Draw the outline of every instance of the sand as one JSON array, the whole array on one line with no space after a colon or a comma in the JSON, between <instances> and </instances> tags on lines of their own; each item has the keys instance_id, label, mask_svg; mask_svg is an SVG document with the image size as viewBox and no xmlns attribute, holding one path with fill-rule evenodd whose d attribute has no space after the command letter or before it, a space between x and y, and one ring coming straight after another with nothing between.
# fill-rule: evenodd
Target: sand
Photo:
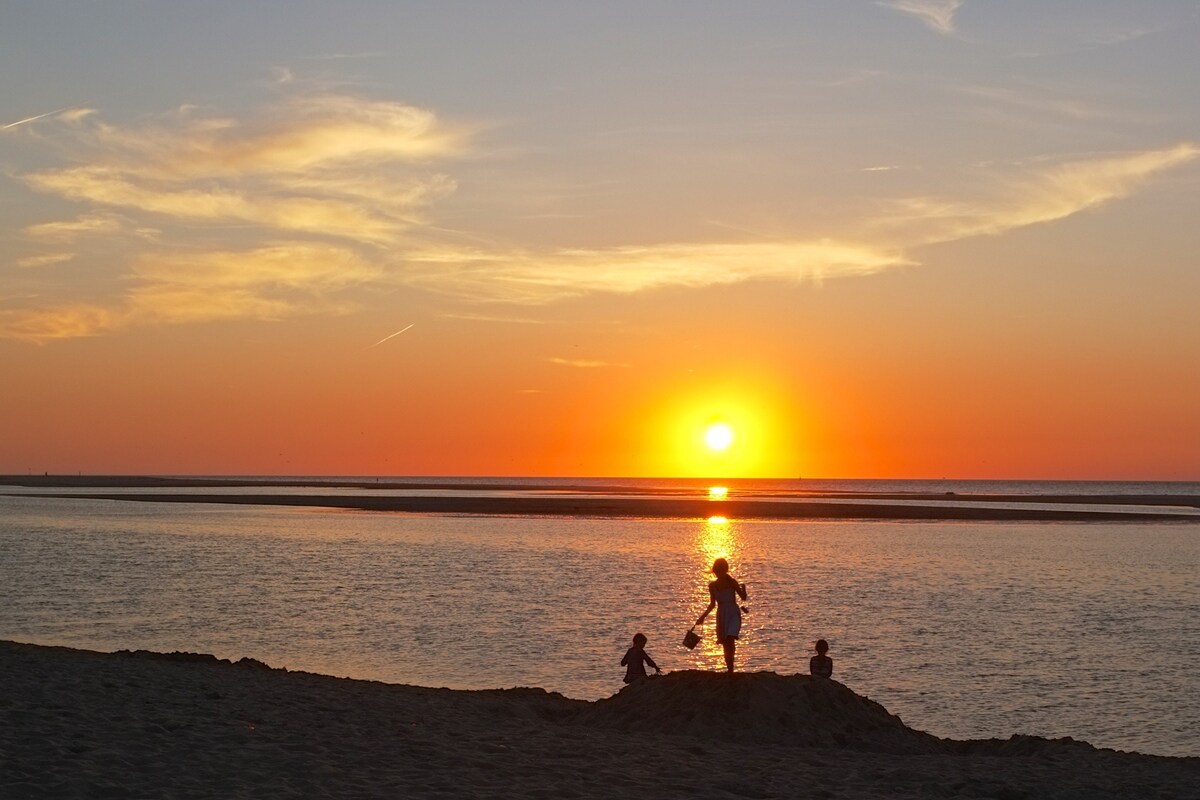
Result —
<instances>
[{"instance_id":1,"label":"sand","mask_svg":"<svg viewBox=\"0 0 1200 800\"><path fill-rule=\"evenodd\" d=\"M893 505L844 502L746 500L711 501L706 499L667 497L477 497L455 496L415 497L307 494L299 495L193 493L185 494L155 494L78 492L69 494L43 493L36 497L134 502L318 507L360 511L498 516L566 516L573 517L703 519L715 516L737 519L815 520L822 519L1101 522L1165 522L1200 525L1200 515L1183 516L1169 513L1098 511L1070 508L1039 508L967 507L943 505Z\"/></svg>"},{"instance_id":2,"label":"sand","mask_svg":"<svg viewBox=\"0 0 1200 800\"><path fill-rule=\"evenodd\" d=\"M316 481L302 478L195 478L135 476L0 475L0 485L41 489L93 489L87 492L56 493L40 492L35 496L133 502L300 506L366 511L434 514L667 518L701 519L716 516L738 519L869 519L886 520L1170 522L1200 525L1200 497L1186 494L1030 495L817 491L780 495L762 493L750 498L709 499L704 482L659 488L555 484L554 491L541 494L473 496L466 489L495 492L531 492L530 484L485 480L471 485L434 480L358 479ZM390 490L452 492L462 493L399 496L382 493ZM1085 505L1136 506L1139 510L1080 508ZM363 490L353 494L323 494L331 488ZM279 488L311 490L303 493L282 493L270 491ZM218 489L259 489L253 493L227 493ZM1004 504L1040 504L1040 508L1010 508ZM188 493L169 493L170 488L189 489ZM154 489L159 491L139 493L135 489Z\"/></svg>"},{"instance_id":3,"label":"sand","mask_svg":"<svg viewBox=\"0 0 1200 800\"><path fill-rule=\"evenodd\" d=\"M1164 758L1095 749L1081 742L1020 737L1001 741L951 742L912 729L878 705L836 682L767 673L727 675L686 671L650 679L599 702L576 701L538 689L457 691L384 684L274 669L257 662L225 663L210 656L101 653L0 642L0 798L213 797L449 798L468 797L590 798L615 797L678 798L1200 798L1200 758Z\"/></svg>"}]
</instances>

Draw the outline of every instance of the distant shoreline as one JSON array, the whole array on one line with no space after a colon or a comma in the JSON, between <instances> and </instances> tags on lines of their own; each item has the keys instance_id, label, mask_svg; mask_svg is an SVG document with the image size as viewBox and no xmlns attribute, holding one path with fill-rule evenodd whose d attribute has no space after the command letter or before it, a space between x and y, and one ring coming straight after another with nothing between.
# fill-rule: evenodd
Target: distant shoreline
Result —
<instances>
[{"instance_id":1,"label":"distant shoreline","mask_svg":"<svg viewBox=\"0 0 1200 800\"><path fill-rule=\"evenodd\" d=\"M714 499L682 490L666 490L641 497L611 497L605 493L634 491L627 487L567 486L557 484L552 489L576 496L421 496L301 494L170 493L88 492L22 494L8 491L7 496L145 502L310 507L393 513L624 518L706 518L800 520L849 519L890 520L1117 522L1155 522L1200 523L1200 515L1072 508L1076 505L1170 506L1200 508L1200 498L1188 495L997 495L829 492L793 495L758 493L754 499ZM528 491L538 487L500 482L468 485L432 482L323 482L283 479L201 479L105 476L0 476L0 485L34 488L158 489L283 488L387 490L437 490ZM1064 508L1004 508L1001 503L1060 505ZM887 500L917 502L922 504L887 504ZM966 508L953 502L979 503Z\"/></svg>"}]
</instances>

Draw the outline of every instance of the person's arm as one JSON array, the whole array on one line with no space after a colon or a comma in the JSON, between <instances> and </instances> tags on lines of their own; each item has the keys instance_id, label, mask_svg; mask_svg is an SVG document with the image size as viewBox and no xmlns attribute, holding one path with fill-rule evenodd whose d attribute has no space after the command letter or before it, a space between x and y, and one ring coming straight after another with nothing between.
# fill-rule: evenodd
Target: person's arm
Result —
<instances>
[{"instance_id":1,"label":"person's arm","mask_svg":"<svg viewBox=\"0 0 1200 800\"><path fill-rule=\"evenodd\" d=\"M661 671L659 667L649 655L650 654L645 654L645 660L648 665L654 668L657 673Z\"/></svg>"},{"instance_id":2,"label":"person's arm","mask_svg":"<svg viewBox=\"0 0 1200 800\"><path fill-rule=\"evenodd\" d=\"M739 597L744 601L748 600L748 594L744 583L741 582L737 582L736 587L736 591Z\"/></svg>"},{"instance_id":3,"label":"person's arm","mask_svg":"<svg viewBox=\"0 0 1200 800\"><path fill-rule=\"evenodd\" d=\"M625 666L628 664L629 652L628 650L621 660L620 665Z\"/></svg>"},{"instance_id":4,"label":"person's arm","mask_svg":"<svg viewBox=\"0 0 1200 800\"><path fill-rule=\"evenodd\" d=\"M699 617L693 627L700 625L707 616L716 606L716 602L715 593L711 584L709 586L710 600L709 604Z\"/></svg>"}]
</instances>

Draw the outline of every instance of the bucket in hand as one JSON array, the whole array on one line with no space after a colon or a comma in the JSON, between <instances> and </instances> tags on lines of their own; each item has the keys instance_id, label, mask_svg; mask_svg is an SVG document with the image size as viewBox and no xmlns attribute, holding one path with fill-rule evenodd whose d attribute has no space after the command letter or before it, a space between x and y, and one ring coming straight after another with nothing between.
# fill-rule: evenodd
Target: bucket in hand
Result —
<instances>
[{"instance_id":1,"label":"bucket in hand","mask_svg":"<svg viewBox=\"0 0 1200 800\"><path fill-rule=\"evenodd\" d=\"M689 629L684 636L682 644L686 648L690 650L695 648L700 641L700 637L693 629Z\"/></svg>"}]
</instances>

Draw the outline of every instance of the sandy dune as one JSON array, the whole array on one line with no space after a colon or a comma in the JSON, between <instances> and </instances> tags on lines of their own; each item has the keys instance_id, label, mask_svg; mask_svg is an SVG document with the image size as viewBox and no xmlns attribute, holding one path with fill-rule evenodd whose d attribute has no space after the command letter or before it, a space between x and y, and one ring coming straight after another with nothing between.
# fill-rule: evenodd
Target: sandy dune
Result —
<instances>
[{"instance_id":1,"label":"sandy dune","mask_svg":"<svg viewBox=\"0 0 1200 800\"><path fill-rule=\"evenodd\" d=\"M688 671L649 680L593 704L534 689L467 692L358 681L268 668L257 662L232 664L207 657L98 653L0 642L0 798L241 797L431 798L435 797L874 798L1194 798L1200 795L1200 758L1173 759L1097 750L1083 743L1020 737L1005 741L955 743L910 729L884 709L837 683L763 673L729 676Z\"/></svg>"}]
</instances>

